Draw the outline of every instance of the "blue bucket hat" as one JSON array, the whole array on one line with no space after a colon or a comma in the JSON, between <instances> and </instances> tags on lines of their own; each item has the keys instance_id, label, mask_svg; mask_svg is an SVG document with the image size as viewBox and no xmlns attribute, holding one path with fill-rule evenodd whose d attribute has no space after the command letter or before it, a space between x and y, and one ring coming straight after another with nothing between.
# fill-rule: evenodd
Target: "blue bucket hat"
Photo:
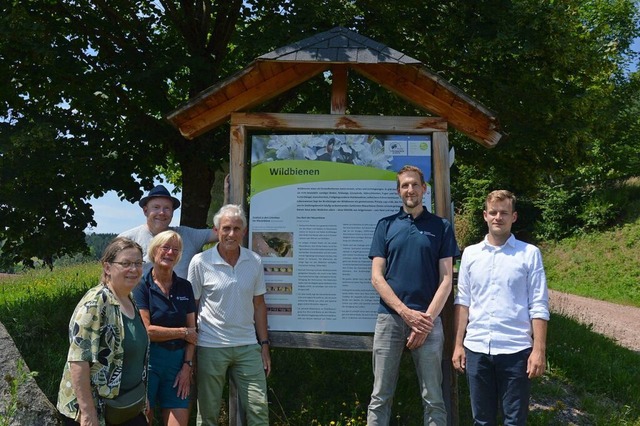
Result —
<instances>
[{"instance_id":1,"label":"blue bucket hat","mask_svg":"<svg viewBox=\"0 0 640 426\"><path fill-rule=\"evenodd\" d=\"M151 198L160 197L170 198L173 203L173 210L177 209L181 204L179 200L171 195L167 189L162 185L158 185L151 190L150 190L148 194L144 197L140 199L139 203L140 207L144 207L148 202Z\"/></svg>"}]
</instances>

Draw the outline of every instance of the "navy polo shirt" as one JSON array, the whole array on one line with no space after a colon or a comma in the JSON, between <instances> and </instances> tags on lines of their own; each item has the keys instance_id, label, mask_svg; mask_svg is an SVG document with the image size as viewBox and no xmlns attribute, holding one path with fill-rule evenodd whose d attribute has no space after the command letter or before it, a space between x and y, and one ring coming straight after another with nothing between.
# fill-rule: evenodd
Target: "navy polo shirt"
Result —
<instances>
[{"instance_id":1,"label":"navy polo shirt","mask_svg":"<svg viewBox=\"0 0 640 426\"><path fill-rule=\"evenodd\" d=\"M443 258L456 257L460 254L450 222L431 213L425 207L421 214L414 219L401 208L398 213L381 219L376 226L368 258L381 257L386 259L385 279L402 302L411 309L425 311L432 300L439 285L439 260ZM381 298L378 313L397 314Z\"/></svg>"},{"instance_id":2,"label":"navy polo shirt","mask_svg":"<svg viewBox=\"0 0 640 426\"><path fill-rule=\"evenodd\" d=\"M168 298L153 280L152 274L153 268L142 277L141 282L137 285L133 291L133 295L137 304L139 309L148 310L150 314L150 320L151 324L165 327L187 327L186 318L187 314L196 312L195 300L192 288L190 282L185 279L178 277L174 271L173 276L173 281Z\"/></svg>"}]
</instances>

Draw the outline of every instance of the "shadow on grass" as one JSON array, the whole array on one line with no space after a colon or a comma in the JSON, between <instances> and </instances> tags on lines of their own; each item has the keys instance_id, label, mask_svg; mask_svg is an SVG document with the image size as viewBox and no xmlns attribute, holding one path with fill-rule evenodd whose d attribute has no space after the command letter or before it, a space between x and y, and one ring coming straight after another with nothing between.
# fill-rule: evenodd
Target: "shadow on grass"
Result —
<instances>
[{"instance_id":1,"label":"shadow on grass","mask_svg":"<svg viewBox=\"0 0 640 426\"><path fill-rule=\"evenodd\" d=\"M371 352L360 352L274 348L272 352L273 372L268 381L270 405L271 425L284 425L339 424L366 425L366 413L373 382ZM413 361L408 353L404 353L401 362L400 376L395 396L392 425L408 425L415 424L415 418L422 419L422 411Z\"/></svg>"},{"instance_id":2,"label":"shadow on grass","mask_svg":"<svg viewBox=\"0 0 640 426\"><path fill-rule=\"evenodd\" d=\"M572 394L569 400L577 402L576 409L586 413L585 417L590 419L589 424L640 424L640 354L620 346L611 339L592 331L591 327L584 325L564 316L553 314L551 319L547 345L547 356L551 379L567 393L566 388ZM566 401L558 397L558 407L567 406Z\"/></svg>"}]
</instances>

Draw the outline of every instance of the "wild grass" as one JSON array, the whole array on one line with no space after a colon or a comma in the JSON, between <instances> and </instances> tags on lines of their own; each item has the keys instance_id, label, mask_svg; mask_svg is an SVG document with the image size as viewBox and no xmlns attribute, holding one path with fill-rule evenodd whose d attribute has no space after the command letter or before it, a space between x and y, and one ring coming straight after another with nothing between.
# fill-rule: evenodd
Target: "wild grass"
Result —
<instances>
[{"instance_id":1,"label":"wild grass","mask_svg":"<svg viewBox=\"0 0 640 426\"><path fill-rule=\"evenodd\" d=\"M640 408L640 390L637 385L640 381L640 367L637 354L630 350L619 348L616 344L606 337L590 332L589 327L577 324L561 316L556 316L552 319L560 325L560 330L555 330L555 334L551 344L549 362L559 377L570 382L575 389L602 396L612 400L616 400L625 405L634 405ZM574 334L578 334L583 337L578 343L569 338ZM629 382L629 377L633 378L633 382Z\"/></svg>"},{"instance_id":2,"label":"wild grass","mask_svg":"<svg viewBox=\"0 0 640 426\"><path fill-rule=\"evenodd\" d=\"M21 386L28 382L30 378L37 376L37 372L27 372L23 360L18 360L16 363L16 370L15 374L7 374L4 378L8 385L7 399L5 401L4 406L4 410L0 412L0 426L9 426L14 422L15 418L19 411L20 407L20 395L19 391Z\"/></svg>"},{"instance_id":3,"label":"wild grass","mask_svg":"<svg viewBox=\"0 0 640 426\"><path fill-rule=\"evenodd\" d=\"M43 269L30 272L11 279L0 282L0 319L12 337L30 370L39 372L36 381L51 401L56 401L58 387L68 348L68 323L75 306L87 289L97 284L101 268L96 264L88 264L71 267L57 268L52 272Z\"/></svg>"}]
</instances>

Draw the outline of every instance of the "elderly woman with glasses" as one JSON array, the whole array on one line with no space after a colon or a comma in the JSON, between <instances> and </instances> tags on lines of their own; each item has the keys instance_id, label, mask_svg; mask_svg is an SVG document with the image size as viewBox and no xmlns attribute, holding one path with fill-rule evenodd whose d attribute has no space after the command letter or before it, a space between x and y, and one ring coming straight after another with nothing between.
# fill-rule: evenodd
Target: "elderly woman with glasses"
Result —
<instances>
[{"instance_id":1,"label":"elderly woman with glasses","mask_svg":"<svg viewBox=\"0 0 640 426\"><path fill-rule=\"evenodd\" d=\"M151 341L148 391L149 409L147 413L150 426L153 422L153 415L156 405L162 410L163 425L176 426L185 426L189 423L190 394L195 346L197 341L196 322L196 304L191 284L186 280L177 276L173 269L181 257L183 245L181 236L172 229L157 234L151 241L148 247L148 255L153 265L150 271L146 273L134 291L134 297L140 309L141 316Z\"/></svg>"},{"instance_id":2,"label":"elderly woman with glasses","mask_svg":"<svg viewBox=\"0 0 640 426\"><path fill-rule=\"evenodd\" d=\"M90 289L82 298L76 307L69 324L70 345L60 386L57 404L65 425L83 425L118 424L130 426L144 426L147 422L144 413L146 401L146 369L149 343L146 331L137 308L130 294L142 276L142 248L130 239L117 237L106 247L101 261L103 270L100 284Z\"/></svg>"}]
</instances>

